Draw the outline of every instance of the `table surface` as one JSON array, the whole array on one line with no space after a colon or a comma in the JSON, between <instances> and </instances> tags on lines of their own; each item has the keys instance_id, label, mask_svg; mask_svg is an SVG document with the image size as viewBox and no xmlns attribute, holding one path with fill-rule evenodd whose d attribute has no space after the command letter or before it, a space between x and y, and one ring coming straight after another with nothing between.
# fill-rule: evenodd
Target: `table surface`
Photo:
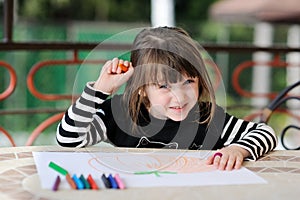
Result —
<instances>
[{"instance_id":1,"label":"table surface","mask_svg":"<svg viewBox=\"0 0 300 200\"><path fill-rule=\"evenodd\" d=\"M244 166L266 180L267 184L228 185L216 186L173 187L134 188L129 188L122 190L101 189L96 191L92 190L73 190L67 189L54 192L53 191L41 188L35 164L33 158L32 152L37 151L70 151L70 149L63 148L56 146L30 146L26 147L10 147L0 148L0 199L20 199L24 200L29 199L85 199L128 199L132 200L137 199L141 199L145 200L150 199L170 199L174 200L179 199L220 199L224 200L241 199L300 199L300 151L292 151L280 150L274 151L266 155L255 162L251 161L245 161ZM98 152L102 148L97 148Z\"/></svg>"}]
</instances>

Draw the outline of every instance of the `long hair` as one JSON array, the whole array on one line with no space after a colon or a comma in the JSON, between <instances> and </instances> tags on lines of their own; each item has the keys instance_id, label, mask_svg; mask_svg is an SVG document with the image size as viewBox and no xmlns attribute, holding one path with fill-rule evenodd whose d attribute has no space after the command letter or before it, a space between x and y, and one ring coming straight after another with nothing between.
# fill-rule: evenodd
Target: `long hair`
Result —
<instances>
[{"instance_id":1,"label":"long hair","mask_svg":"<svg viewBox=\"0 0 300 200\"><path fill-rule=\"evenodd\" d=\"M205 114L206 118L198 123L208 123L211 121L215 108L215 94L204 63L201 54L200 47L188 34L185 30L175 27L160 27L154 28L143 29L135 38L131 52L131 62L135 69L134 73L127 83L124 93L123 99L129 106L129 114L136 127L138 120L142 105L149 109L150 103L147 97L145 90L147 86L152 83L156 83L162 78L168 82L173 82L180 81L183 75L190 77L198 77L199 95L198 100L199 106L204 102L209 102L206 108L199 108L209 112Z\"/></svg>"}]
</instances>

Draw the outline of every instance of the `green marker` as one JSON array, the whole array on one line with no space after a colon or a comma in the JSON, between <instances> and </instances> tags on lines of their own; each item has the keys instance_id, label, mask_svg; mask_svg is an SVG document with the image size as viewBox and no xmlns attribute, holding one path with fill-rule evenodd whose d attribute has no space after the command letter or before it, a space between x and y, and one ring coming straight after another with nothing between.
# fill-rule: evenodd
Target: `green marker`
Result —
<instances>
[{"instance_id":1,"label":"green marker","mask_svg":"<svg viewBox=\"0 0 300 200\"><path fill-rule=\"evenodd\" d=\"M51 161L48 166L56 171L61 174L65 176L68 174L67 170L66 170L58 165Z\"/></svg>"},{"instance_id":2,"label":"green marker","mask_svg":"<svg viewBox=\"0 0 300 200\"><path fill-rule=\"evenodd\" d=\"M78 178L84 183L85 189L90 189L90 185L88 181L86 180L82 174L80 174L82 175Z\"/></svg>"},{"instance_id":3,"label":"green marker","mask_svg":"<svg viewBox=\"0 0 300 200\"><path fill-rule=\"evenodd\" d=\"M153 174L158 177L160 177L160 174L177 174L177 172L169 171L140 171L138 172L134 172L135 175L140 175Z\"/></svg>"}]
</instances>

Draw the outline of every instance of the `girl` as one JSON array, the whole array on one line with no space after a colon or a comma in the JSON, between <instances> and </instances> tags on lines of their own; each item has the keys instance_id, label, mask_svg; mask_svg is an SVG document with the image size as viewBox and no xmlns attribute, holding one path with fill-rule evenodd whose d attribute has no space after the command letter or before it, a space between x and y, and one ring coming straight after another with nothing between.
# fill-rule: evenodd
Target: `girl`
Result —
<instances>
[{"instance_id":1,"label":"girl","mask_svg":"<svg viewBox=\"0 0 300 200\"><path fill-rule=\"evenodd\" d=\"M277 143L277 139L272 128L262 123L255 123L242 120L228 114L216 104L213 88L196 42L182 28L158 27L143 30L136 36L131 53L131 62L115 58L105 63L97 80L87 84L80 98L66 112L57 130L57 141L61 146L70 147L85 147L104 141L119 147L134 147L167 148L189 149L193 150L201 149L219 150L214 156L210 156L207 160L207 164L212 164L221 170L240 169L244 159L254 160L274 149ZM127 83L123 95L113 95L123 83Z\"/></svg>"}]
</instances>

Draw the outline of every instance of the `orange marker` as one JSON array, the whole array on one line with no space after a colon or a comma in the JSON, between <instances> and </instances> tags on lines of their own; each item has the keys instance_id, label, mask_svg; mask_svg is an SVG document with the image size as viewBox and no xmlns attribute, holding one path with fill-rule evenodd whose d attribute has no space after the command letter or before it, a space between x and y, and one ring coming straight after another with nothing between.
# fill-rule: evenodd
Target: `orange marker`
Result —
<instances>
[{"instance_id":1,"label":"orange marker","mask_svg":"<svg viewBox=\"0 0 300 200\"><path fill-rule=\"evenodd\" d=\"M77 187L75 183L72 178L71 178L69 174L67 174L66 177L67 182L68 182L72 189L77 189Z\"/></svg>"},{"instance_id":2,"label":"orange marker","mask_svg":"<svg viewBox=\"0 0 300 200\"><path fill-rule=\"evenodd\" d=\"M128 67L127 67L123 64L119 63L118 65L121 69L121 70L123 73L128 71Z\"/></svg>"}]
</instances>

